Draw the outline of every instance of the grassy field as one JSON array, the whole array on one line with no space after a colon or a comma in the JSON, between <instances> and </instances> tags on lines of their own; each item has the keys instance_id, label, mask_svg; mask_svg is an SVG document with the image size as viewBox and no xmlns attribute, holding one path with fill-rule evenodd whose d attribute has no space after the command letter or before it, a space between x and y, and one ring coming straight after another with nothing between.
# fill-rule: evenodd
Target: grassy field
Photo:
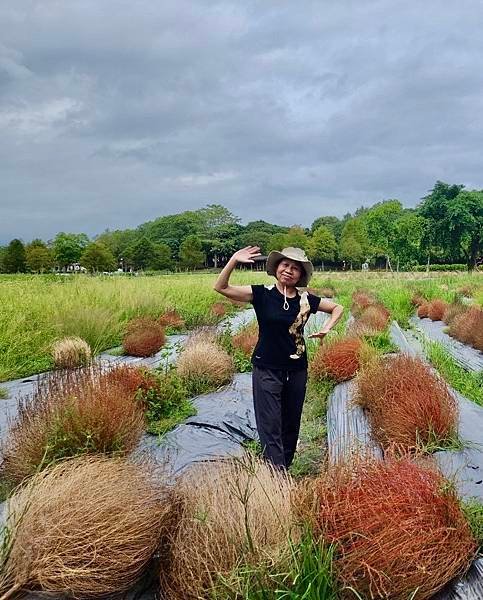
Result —
<instances>
[{"instance_id":1,"label":"grassy field","mask_svg":"<svg viewBox=\"0 0 483 600\"><path fill-rule=\"evenodd\" d=\"M219 319L211 311L211 306L222 298L211 289L217 275L205 273L189 273L146 277L117 277L0 275L0 382L48 370L53 366L49 348L53 341L67 335L76 335L85 339L96 353L119 344L126 325L131 318L142 315L157 317L167 309L176 308L190 329L198 325L214 323ZM469 284L476 288L475 301L483 304L483 274L469 276L461 274L441 275L418 273L411 274L371 273L354 273L316 273L311 283L313 287L333 285L336 290L338 301L349 307L351 294L357 287L365 287L375 292L391 311L393 316L403 327L414 310L409 301L415 288L430 298L436 296L449 300L457 288ZM241 284L273 282L264 272L237 271L232 282ZM227 311L236 309L227 303Z\"/></svg>"},{"instance_id":2,"label":"grassy field","mask_svg":"<svg viewBox=\"0 0 483 600\"><path fill-rule=\"evenodd\" d=\"M205 506L195 503L186 516L185 543L190 562L195 556L197 542L201 558L206 537L209 561L199 563L201 572L211 568L219 577L221 595L209 594L214 598L321 598L337 600L341 583L336 577L334 546L320 544L320 531L312 528L321 518L311 493L323 483L327 458L327 400L337 381L330 370L318 376L313 367L328 348L314 354L321 343L311 339L307 345L311 366L299 444L287 488L274 487L270 478L261 479L249 462L245 468L256 488L240 483L240 472L235 470L236 482L207 488L207 498L222 491L219 507L230 506L230 518L223 518L219 540L207 537L214 531ZM240 358L229 332L208 343L203 331L198 340L203 350L184 363L182 354L174 367L140 374L130 367L122 374L92 372L93 384L88 388L89 379L80 380L80 371L53 371L52 387L41 387L50 412L38 411L39 419L25 412L21 428L14 429L17 442L3 447L3 471L0 475L0 501L25 474L17 466L28 468L28 474L68 457L99 451L109 456L131 452L131 409L138 439L146 429L160 435L195 411L190 399L202 391L210 367L221 368L219 342L235 360L226 355L229 373L251 369L248 354ZM53 341L65 335L77 335L88 341L94 353L119 344L129 320L137 316L159 317L167 309L176 309L185 321L187 330L222 319L211 308L222 298L212 290L215 274L202 273L165 276L125 277L42 277L20 276L0 278L0 381L51 368L50 347ZM471 283L474 303L482 303L483 276L440 276L344 273L317 273L310 284L316 289L333 286L337 302L344 304L346 312L330 337L336 340L345 330L354 291L360 287L371 292L391 310L391 316L404 327L415 310L410 298L416 293L451 301L458 289ZM376 482L360 505L347 504L348 517L380 523L376 529L388 531L394 540L394 552L400 553L401 540L413 551L415 541L424 549L425 540L420 531L444 530L413 487L421 479L411 466L412 479L401 486L397 470L392 473L398 484L390 488L386 474ZM274 507L275 489L286 507L286 499L298 497L296 511L284 513L284 519L305 517L303 535L294 527L296 537L278 540L277 547L285 550L275 562L267 553L256 555L253 532L260 531L267 538L265 523L280 522ZM428 357L444 378L469 398L481 404L481 374L466 374L439 345L428 343ZM407 495L388 496L387 489L410 490L409 503L415 503L417 514L429 514L423 528L419 519L414 532L398 525L397 506L406 506ZM368 357L373 361L394 350L386 329L364 341L373 347L359 357L359 370ZM465 514L480 545L483 533L481 503L465 505ZM236 562L225 569L224 558L232 549L224 532L234 530L239 516L243 531L236 549ZM234 274L233 282L241 284L274 282L265 273L241 271ZM376 567L386 559L376 554L382 546L376 534L374 543L368 535L368 551L363 557L376 555ZM456 547L461 519L451 526L454 556L463 556ZM69 393L55 394L60 377L70 377ZM210 477L201 477L194 488L196 499ZM189 571L180 568L180 582L184 594ZM219 543L219 563L211 564L214 542ZM259 490L254 511L248 508L254 489ZM422 446L416 429L418 448L426 453L434 450L434 446ZM227 378L210 383L212 390L226 384ZM446 553L449 536L445 532L440 542ZM436 498L442 486L439 482L428 498ZM36 529L29 529L29 547L35 539ZM418 582L403 597L414 597ZM235 305L225 302L227 312L238 310ZM375 504L382 489L383 509ZM249 446L255 455L261 448L253 442ZM5 474L5 465L11 464L10 479ZM408 396L404 387L397 402ZM10 463L5 448L13 448ZM441 578L450 577L445 566ZM263 528L252 526L262 519ZM209 344L217 354L208 354ZM236 503L226 501L233 494ZM215 506L213 515L223 510ZM408 574L415 570L409 563ZM389 582L392 573L384 573Z\"/></svg>"}]
</instances>

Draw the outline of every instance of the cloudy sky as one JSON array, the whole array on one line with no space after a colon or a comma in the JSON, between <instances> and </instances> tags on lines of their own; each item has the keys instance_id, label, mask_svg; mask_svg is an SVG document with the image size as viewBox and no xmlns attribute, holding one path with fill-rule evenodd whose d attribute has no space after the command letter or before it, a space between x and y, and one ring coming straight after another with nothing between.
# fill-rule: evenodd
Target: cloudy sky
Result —
<instances>
[{"instance_id":1,"label":"cloudy sky","mask_svg":"<svg viewBox=\"0 0 483 600\"><path fill-rule=\"evenodd\" d=\"M396 198L413 207L438 179L483 188L483 2L475 0L400 0L297 0L197 0L2 0L0 7L0 243L16 237L50 239L60 230L96 234L105 229L133 227L158 216L218 203L226 206L246 222L260 218L283 224L309 225L318 215L341 214L384 199Z\"/></svg>"}]
</instances>

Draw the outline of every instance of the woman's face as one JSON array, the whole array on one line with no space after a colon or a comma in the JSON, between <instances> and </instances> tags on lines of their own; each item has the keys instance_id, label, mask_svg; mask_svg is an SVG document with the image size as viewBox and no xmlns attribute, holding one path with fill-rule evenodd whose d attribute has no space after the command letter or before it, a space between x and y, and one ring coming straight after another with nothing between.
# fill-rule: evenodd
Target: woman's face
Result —
<instances>
[{"instance_id":1,"label":"woman's face","mask_svg":"<svg viewBox=\"0 0 483 600\"><path fill-rule=\"evenodd\" d=\"M283 258L279 263L277 267L276 273L276 277L279 282L283 285L288 286L296 286L302 275L302 268L300 264L296 261L289 259Z\"/></svg>"}]
</instances>

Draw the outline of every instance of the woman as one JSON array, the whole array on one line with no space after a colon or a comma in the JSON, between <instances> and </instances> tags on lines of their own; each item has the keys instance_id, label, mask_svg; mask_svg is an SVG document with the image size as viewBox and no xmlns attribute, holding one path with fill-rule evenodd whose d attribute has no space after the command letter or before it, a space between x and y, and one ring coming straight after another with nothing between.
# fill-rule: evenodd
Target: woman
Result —
<instances>
[{"instance_id":1,"label":"woman","mask_svg":"<svg viewBox=\"0 0 483 600\"><path fill-rule=\"evenodd\" d=\"M279 252L271 252L267 260L267 273L276 277L275 285L234 286L229 283L230 275L239 263L252 263L260 254L259 247L248 246L234 253L219 275L214 287L216 291L233 300L253 303L259 326L259 338L252 356L254 409L258 433L265 457L281 468L287 468L291 465L297 444L307 379L307 355L303 336L304 326L310 314L320 310L331 315L321 330L308 337L323 339L340 318L343 311L342 306L299 289L307 286L313 271L313 266L301 248L286 248Z\"/></svg>"}]
</instances>

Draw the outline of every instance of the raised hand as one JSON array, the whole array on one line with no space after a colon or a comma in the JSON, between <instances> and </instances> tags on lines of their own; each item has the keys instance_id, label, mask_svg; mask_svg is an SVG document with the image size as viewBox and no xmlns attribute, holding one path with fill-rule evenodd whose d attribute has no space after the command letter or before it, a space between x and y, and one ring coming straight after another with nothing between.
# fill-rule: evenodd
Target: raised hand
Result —
<instances>
[{"instance_id":1,"label":"raised hand","mask_svg":"<svg viewBox=\"0 0 483 600\"><path fill-rule=\"evenodd\" d=\"M323 329L321 331L314 333L308 336L308 338L319 338L322 342L322 340L329 332L329 330Z\"/></svg>"},{"instance_id":2,"label":"raised hand","mask_svg":"<svg viewBox=\"0 0 483 600\"><path fill-rule=\"evenodd\" d=\"M241 249L234 253L232 257L235 260L240 263L255 263L254 258L261 256L260 249L258 246L248 246Z\"/></svg>"}]
</instances>

